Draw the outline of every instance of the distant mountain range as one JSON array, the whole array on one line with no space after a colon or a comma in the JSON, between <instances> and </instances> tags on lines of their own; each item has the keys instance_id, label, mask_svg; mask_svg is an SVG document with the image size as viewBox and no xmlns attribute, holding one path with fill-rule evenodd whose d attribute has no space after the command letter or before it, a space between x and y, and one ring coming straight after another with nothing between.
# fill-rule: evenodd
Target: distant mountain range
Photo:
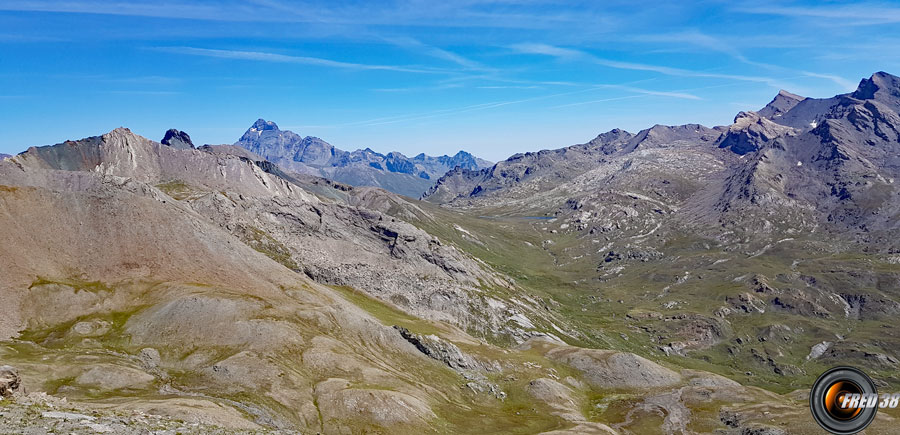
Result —
<instances>
[{"instance_id":1,"label":"distant mountain range","mask_svg":"<svg viewBox=\"0 0 900 435\"><path fill-rule=\"evenodd\" d=\"M6 154L0 153L0 160L4 159L8 157L12 157L10 155Z\"/></svg>"},{"instance_id":2,"label":"distant mountain range","mask_svg":"<svg viewBox=\"0 0 900 435\"><path fill-rule=\"evenodd\" d=\"M397 193L417 198L430 188L436 179L444 175L447 171L458 167L470 170L475 170L490 166L491 162L477 158L468 152L460 151L455 155L434 157L423 154L410 158L398 152L391 152L386 155L378 153L368 148L351 152L341 150L318 138L309 136L304 137L288 130L281 130L274 122L258 119L234 145L242 147L290 171L313 175L356 186L376 186Z\"/></svg>"}]
</instances>

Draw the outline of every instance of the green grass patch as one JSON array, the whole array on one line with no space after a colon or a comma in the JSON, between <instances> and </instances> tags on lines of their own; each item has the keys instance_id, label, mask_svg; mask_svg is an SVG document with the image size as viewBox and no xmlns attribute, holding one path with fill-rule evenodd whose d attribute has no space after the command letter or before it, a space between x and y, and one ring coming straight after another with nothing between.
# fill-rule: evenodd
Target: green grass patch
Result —
<instances>
[{"instance_id":1,"label":"green grass patch","mask_svg":"<svg viewBox=\"0 0 900 435\"><path fill-rule=\"evenodd\" d=\"M249 226L245 227L241 238L248 246L290 269L296 271L301 270L300 266L293 260L291 253L282 243L271 236L267 233L255 227Z\"/></svg>"}]
</instances>

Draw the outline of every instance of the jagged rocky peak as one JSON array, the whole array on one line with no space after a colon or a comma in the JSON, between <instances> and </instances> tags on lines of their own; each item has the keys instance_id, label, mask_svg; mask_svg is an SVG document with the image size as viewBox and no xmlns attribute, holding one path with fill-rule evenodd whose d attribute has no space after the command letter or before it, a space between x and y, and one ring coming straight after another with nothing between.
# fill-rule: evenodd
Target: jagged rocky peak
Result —
<instances>
[{"instance_id":1,"label":"jagged rocky peak","mask_svg":"<svg viewBox=\"0 0 900 435\"><path fill-rule=\"evenodd\" d=\"M779 117L796 106L797 104L806 99L806 98L789 92L785 90L780 90L776 97L762 109L757 112L759 116L770 119Z\"/></svg>"},{"instance_id":2,"label":"jagged rocky peak","mask_svg":"<svg viewBox=\"0 0 900 435\"><path fill-rule=\"evenodd\" d=\"M177 149L194 149L195 147L188 133L175 129L169 129L165 134L161 142L163 145L167 145Z\"/></svg>"},{"instance_id":3,"label":"jagged rocky peak","mask_svg":"<svg viewBox=\"0 0 900 435\"><path fill-rule=\"evenodd\" d=\"M657 124L650 128L643 130L630 139L626 145L624 151L631 152L639 149L672 147L713 141L719 137L719 132L708 127L698 124L689 124L672 126Z\"/></svg>"},{"instance_id":4,"label":"jagged rocky peak","mask_svg":"<svg viewBox=\"0 0 900 435\"><path fill-rule=\"evenodd\" d=\"M862 100L868 100L872 99L900 103L900 77L895 76L885 72L877 72L867 79L862 79L856 91L850 95L854 98Z\"/></svg>"},{"instance_id":5,"label":"jagged rocky peak","mask_svg":"<svg viewBox=\"0 0 900 435\"><path fill-rule=\"evenodd\" d=\"M250 127L250 131L262 131L267 130L280 131L276 123L272 121L267 121L261 118L260 118Z\"/></svg>"},{"instance_id":6,"label":"jagged rocky peak","mask_svg":"<svg viewBox=\"0 0 900 435\"><path fill-rule=\"evenodd\" d=\"M627 131L623 130L619 128L615 128L607 132L599 134L596 138L591 141L592 142L601 141L606 142L620 139L625 138L625 139L633 137L633 134Z\"/></svg>"},{"instance_id":7,"label":"jagged rocky peak","mask_svg":"<svg viewBox=\"0 0 900 435\"><path fill-rule=\"evenodd\" d=\"M756 112L748 111L742 111L737 114L732 125L719 137L718 144L720 148L726 148L737 154L742 155L757 151L778 138L795 134L794 128L777 124Z\"/></svg>"},{"instance_id":8,"label":"jagged rocky peak","mask_svg":"<svg viewBox=\"0 0 900 435\"><path fill-rule=\"evenodd\" d=\"M156 142L138 134L126 127L119 127L97 137L84 138L76 141L68 140L65 143L75 142L80 143L87 141L89 142L97 140L105 142L109 142L127 144L140 144L144 145L151 144Z\"/></svg>"},{"instance_id":9,"label":"jagged rocky peak","mask_svg":"<svg viewBox=\"0 0 900 435\"><path fill-rule=\"evenodd\" d=\"M600 134L589 142L586 144L591 147L596 147L606 154L610 154L617 151L631 139L635 136L633 133L617 128Z\"/></svg>"},{"instance_id":10,"label":"jagged rocky peak","mask_svg":"<svg viewBox=\"0 0 900 435\"><path fill-rule=\"evenodd\" d=\"M619 141L626 141L630 139L635 135L627 131L617 128L614 129L600 134L589 142L589 144L602 144L613 143Z\"/></svg>"}]
</instances>

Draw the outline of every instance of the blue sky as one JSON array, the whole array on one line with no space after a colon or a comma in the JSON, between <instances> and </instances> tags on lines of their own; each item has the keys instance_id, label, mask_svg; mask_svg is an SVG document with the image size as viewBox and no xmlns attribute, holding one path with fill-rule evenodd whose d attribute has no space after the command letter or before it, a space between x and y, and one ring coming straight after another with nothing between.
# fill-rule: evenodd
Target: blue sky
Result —
<instances>
[{"instance_id":1,"label":"blue sky","mask_svg":"<svg viewBox=\"0 0 900 435\"><path fill-rule=\"evenodd\" d=\"M494 161L521 152L583 143L616 126L633 132L656 124L729 124L737 111L762 108L781 88L807 96L824 97L852 90L859 79L879 70L900 74L900 4L827 1L717 1L685 2L601 1L576 2L480 0L418 0L293 2L288 0L190 1L0 0L0 152L16 153L29 147L100 134L122 125L157 141L169 127L187 131L197 144L232 143L260 116L301 134L317 136L345 150L369 147L382 152L445 154L464 149Z\"/></svg>"}]
</instances>

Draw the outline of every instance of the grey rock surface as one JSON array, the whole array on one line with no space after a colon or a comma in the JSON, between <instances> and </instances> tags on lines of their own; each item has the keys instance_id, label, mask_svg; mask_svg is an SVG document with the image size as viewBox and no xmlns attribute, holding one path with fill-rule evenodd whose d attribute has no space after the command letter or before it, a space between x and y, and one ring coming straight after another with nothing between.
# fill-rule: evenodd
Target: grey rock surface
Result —
<instances>
[{"instance_id":1,"label":"grey rock surface","mask_svg":"<svg viewBox=\"0 0 900 435\"><path fill-rule=\"evenodd\" d=\"M470 355L463 352L454 344L435 335L422 335L413 333L403 327L395 325L394 328L402 337L424 354L429 357L445 364L452 369L459 371L470 370L493 371L499 371L500 367L496 362L490 363L486 363L482 362Z\"/></svg>"},{"instance_id":2,"label":"grey rock surface","mask_svg":"<svg viewBox=\"0 0 900 435\"><path fill-rule=\"evenodd\" d=\"M606 388L633 388L644 389L664 387L668 387L678 384L682 380L679 374L637 355L621 352L561 347L548 352L548 357L572 367L582 372L589 383L597 387Z\"/></svg>"},{"instance_id":3,"label":"grey rock surface","mask_svg":"<svg viewBox=\"0 0 900 435\"><path fill-rule=\"evenodd\" d=\"M774 99L758 112L759 116L770 119L776 118L781 116L792 109L798 104L806 98L784 90L780 90Z\"/></svg>"}]
</instances>

